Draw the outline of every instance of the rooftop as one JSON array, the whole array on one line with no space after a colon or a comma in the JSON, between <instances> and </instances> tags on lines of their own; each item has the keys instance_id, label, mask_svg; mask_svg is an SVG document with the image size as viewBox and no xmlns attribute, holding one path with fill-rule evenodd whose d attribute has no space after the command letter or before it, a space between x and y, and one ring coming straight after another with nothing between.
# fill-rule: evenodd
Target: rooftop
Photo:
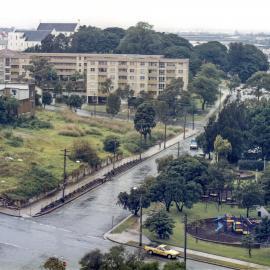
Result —
<instances>
[{"instance_id":1,"label":"rooftop","mask_svg":"<svg viewBox=\"0 0 270 270\"><path fill-rule=\"evenodd\" d=\"M40 31L38 30L37 32L36 30L32 31L31 30L29 31L24 31L24 36L26 41L41 41L45 39L51 32L51 31L42 30Z\"/></svg>"},{"instance_id":2,"label":"rooftop","mask_svg":"<svg viewBox=\"0 0 270 270\"><path fill-rule=\"evenodd\" d=\"M40 23L37 29L38 30L44 30L51 31L55 29L58 32L74 32L78 24L76 23Z\"/></svg>"}]
</instances>

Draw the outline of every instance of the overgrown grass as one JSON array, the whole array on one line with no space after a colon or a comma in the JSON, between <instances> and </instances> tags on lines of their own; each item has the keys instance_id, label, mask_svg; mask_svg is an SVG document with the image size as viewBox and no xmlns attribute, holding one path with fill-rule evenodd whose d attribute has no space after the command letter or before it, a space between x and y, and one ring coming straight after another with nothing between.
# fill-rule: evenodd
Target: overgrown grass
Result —
<instances>
[{"instance_id":1,"label":"overgrown grass","mask_svg":"<svg viewBox=\"0 0 270 270\"><path fill-rule=\"evenodd\" d=\"M134 140L139 144L140 137L133 127L133 123L121 120L100 118L80 117L68 110L61 112L52 112L41 110L36 113L38 120L35 120L35 124L23 125L25 127L8 127L0 126L0 193L15 190L20 183L19 178L30 170L33 165L39 165L52 172L59 182L62 181L63 167L63 148L72 149L73 141L83 136L83 139L89 141L93 148L97 151L99 158L105 159L112 154L103 151L103 140L109 135L114 135L120 138L121 144L120 149L125 156L129 156L138 151L127 146L127 142ZM159 125L153 131L153 139L147 147L154 144L158 138L162 136L163 127ZM70 173L79 167L80 164L67 159L67 171ZM173 136L180 133L180 129L168 127L168 135ZM37 123L48 123L47 128L42 124L42 128L37 128Z\"/></svg>"},{"instance_id":2,"label":"overgrown grass","mask_svg":"<svg viewBox=\"0 0 270 270\"><path fill-rule=\"evenodd\" d=\"M138 221L138 217L134 216L130 216L132 217L129 217L126 221L122 223L114 229L111 233L114 234L118 234L123 232L127 229L132 229L130 228L136 227Z\"/></svg>"}]
</instances>

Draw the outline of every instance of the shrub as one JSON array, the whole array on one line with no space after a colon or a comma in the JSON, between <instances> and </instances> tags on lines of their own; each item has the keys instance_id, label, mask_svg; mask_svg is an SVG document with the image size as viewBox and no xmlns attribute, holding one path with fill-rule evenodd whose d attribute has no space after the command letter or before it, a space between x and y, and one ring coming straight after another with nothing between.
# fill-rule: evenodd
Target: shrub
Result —
<instances>
[{"instance_id":1,"label":"shrub","mask_svg":"<svg viewBox=\"0 0 270 270\"><path fill-rule=\"evenodd\" d=\"M10 197L18 196L25 199L29 199L33 197L52 190L57 187L58 183L58 180L53 176L51 172L39 166L33 166L30 171L25 174L24 175L20 181L18 188L14 192L6 194L9 198Z\"/></svg>"},{"instance_id":2,"label":"shrub","mask_svg":"<svg viewBox=\"0 0 270 270\"><path fill-rule=\"evenodd\" d=\"M58 134L63 136L76 137L81 137L81 134L79 132L71 130L63 130L58 133Z\"/></svg>"},{"instance_id":3,"label":"shrub","mask_svg":"<svg viewBox=\"0 0 270 270\"><path fill-rule=\"evenodd\" d=\"M13 134L12 130L5 130L3 133L4 138L8 139L12 137L13 135Z\"/></svg>"},{"instance_id":4,"label":"shrub","mask_svg":"<svg viewBox=\"0 0 270 270\"><path fill-rule=\"evenodd\" d=\"M102 134L99 130L95 128L91 128L91 129L85 131L86 134L89 135L102 136Z\"/></svg>"},{"instance_id":5,"label":"shrub","mask_svg":"<svg viewBox=\"0 0 270 270\"><path fill-rule=\"evenodd\" d=\"M51 123L47 121L39 120L39 119L35 117L30 118L22 117L21 117L17 120L16 125L16 126L21 128L38 129L48 129L53 128L52 124Z\"/></svg>"},{"instance_id":6,"label":"shrub","mask_svg":"<svg viewBox=\"0 0 270 270\"><path fill-rule=\"evenodd\" d=\"M7 142L7 144L13 147L21 147L23 144L23 138L19 137L11 137Z\"/></svg>"},{"instance_id":7,"label":"shrub","mask_svg":"<svg viewBox=\"0 0 270 270\"><path fill-rule=\"evenodd\" d=\"M120 145L120 141L118 137L111 135L110 135L106 137L103 143L104 145L103 149L108 152L113 153L114 151L117 152Z\"/></svg>"},{"instance_id":8,"label":"shrub","mask_svg":"<svg viewBox=\"0 0 270 270\"><path fill-rule=\"evenodd\" d=\"M95 151L87 140L76 140L78 141L74 141L70 158L75 161L76 160L80 160L87 163L91 166L94 167L100 164L100 160L98 156L97 155L96 151Z\"/></svg>"},{"instance_id":9,"label":"shrub","mask_svg":"<svg viewBox=\"0 0 270 270\"><path fill-rule=\"evenodd\" d=\"M140 146L135 143L131 142L128 142L124 144L124 146L129 152L134 153L139 153L140 151Z\"/></svg>"},{"instance_id":10,"label":"shrub","mask_svg":"<svg viewBox=\"0 0 270 270\"><path fill-rule=\"evenodd\" d=\"M238 163L239 169L242 170L249 170L256 171L254 170L262 171L264 168L264 162L260 160L239 160Z\"/></svg>"}]
</instances>

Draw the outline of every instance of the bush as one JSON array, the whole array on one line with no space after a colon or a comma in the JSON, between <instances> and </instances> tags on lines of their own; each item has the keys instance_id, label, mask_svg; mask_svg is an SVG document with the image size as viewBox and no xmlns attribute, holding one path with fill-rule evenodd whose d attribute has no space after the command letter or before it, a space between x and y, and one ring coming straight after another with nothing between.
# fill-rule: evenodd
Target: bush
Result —
<instances>
[{"instance_id":1,"label":"bush","mask_svg":"<svg viewBox=\"0 0 270 270\"><path fill-rule=\"evenodd\" d=\"M85 131L86 134L89 135L102 136L102 134L99 130L95 128L91 128L91 129Z\"/></svg>"},{"instance_id":2,"label":"bush","mask_svg":"<svg viewBox=\"0 0 270 270\"><path fill-rule=\"evenodd\" d=\"M58 180L53 176L51 172L39 166L33 166L30 171L23 176L18 187L14 192L6 194L9 198L10 197L18 196L25 199L29 199L33 197L52 190L57 187L58 183Z\"/></svg>"},{"instance_id":3,"label":"bush","mask_svg":"<svg viewBox=\"0 0 270 270\"><path fill-rule=\"evenodd\" d=\"M94 167L100 164L100 160L98 156L97 155L96 151L95 151L87 140L78 140L73 143L73 145L72 150L70 158L75 161L78 160L88 163L90 166Z\"/></svg>"},{"instance_id":4,"label":"bush","mask_svg":"<svg viewBox=\"0 0 270 270\"><path fill-rule=\"evenodd\" d=\"M3 132L3 134L4 138L9 139L13 136L13 134L12 130L7 130Z\"/></svg>"},{"instance_id":5,"label":"bush","mask_svg":"<svg viewBox=\"0 0 270 270\"><path fill-rule=\"evenodd\" d=\"M110 135L106 137L103 143L104 145L103 150L112 153L117 152L120 145L120 141L118 137L111 135Z\"/></svg>"},{"instance_id":6,"label":"bush","mask_svg":"<svg viewBox=\"0 0 270 270\"><path fill-rule=\"evenodd\" d=\"M140 146L135 143L131 142L128 142L124 144L124 146L129 152L134 153L139 153L140 151Z\"/></svg>"},{"instance_id":7,"label":"bush","mask_svg":"<svg viewBox=\"0 0 270 270\"><path fill-rule=\"evenodd\" d=\"M239 160L238 163L239 169L242 170L250 170L254 171L258 170L259 171L263 171L264 167L264 162L260 160Z\"/></svg>"},{"instance_id":8,"label":"bush","mask_svg":"<svg viewBox=\"0 0 270 270\"><path fill-rule=\"evenodd\" d=\"M23 138L19 137L11 137L7 142L7 144L13 147L21 147L23 144Z\"/></svg>"},{"instance_id":9,"label":"bush","mask_svg":"<svg viewBox=\"0 0 270 270\"><path fill-rule=\"evenodd\" d=\"M63 136L76 137L80 137L82 136L79 132L71 130L63 130L58 133L58 134Z\"/></svg>"},{"instance_id":10,"label":"bush","mask_svg":"<svg viewBox=\"0 0 270 270\"><path fill-rule=\"evenodd\" d=\"M52 124L51 123L46 121L40 120L38 118L34 117L30 118L21 117L17 120L16 125L16 126L21 128L38 129L48 129L53 128Z\"/></svg>"}]
</instances>

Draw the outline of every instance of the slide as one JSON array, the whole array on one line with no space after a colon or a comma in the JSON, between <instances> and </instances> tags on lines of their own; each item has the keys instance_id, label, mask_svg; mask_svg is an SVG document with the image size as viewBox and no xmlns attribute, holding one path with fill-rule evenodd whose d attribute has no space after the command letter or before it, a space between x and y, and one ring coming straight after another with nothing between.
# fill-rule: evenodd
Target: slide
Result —
<instances>
[{"instance_id":1,"label":"slide","mask_svg":"<svg viewBox=\"0 0 270 270\"><path fill-rule=\"evenodd\" d=\"M223 224L224 223L218 222L218 225L215 231L217 233L224 227Z\"/></svg>"}]
</instances>

